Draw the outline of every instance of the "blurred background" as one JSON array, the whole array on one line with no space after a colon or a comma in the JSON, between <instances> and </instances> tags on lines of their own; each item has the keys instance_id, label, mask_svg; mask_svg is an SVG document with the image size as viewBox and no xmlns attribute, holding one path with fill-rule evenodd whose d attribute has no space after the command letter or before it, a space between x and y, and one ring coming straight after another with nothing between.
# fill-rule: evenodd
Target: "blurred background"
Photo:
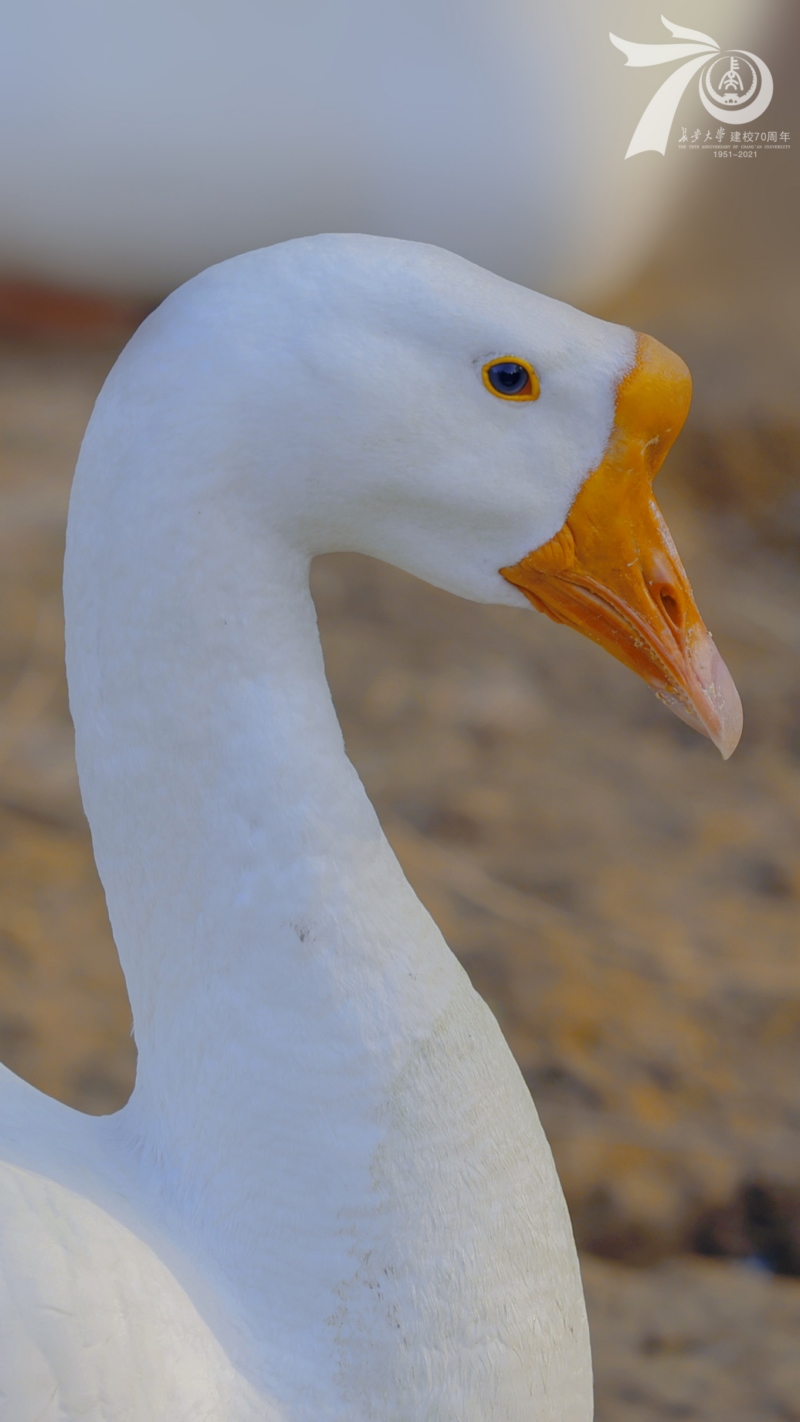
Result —
<instances>
[{"instance_id":1,"label":"blurred background","mask_svg":"<svg viewBox=\"0 0 800 1422\"><path fill-rule=\"evenodd\" d=\"M483 6L407 5L389 34L392 6L328 5L326 28L276 21L271 7L184 5L126 7L117 29L106 6L32 3L11 16L0 94L0 121L12 140L0 168L0 1057L39 1088L87 1112L108 1113L127 1099L136 1065L129 1013L77 790L64 679L60 578L69 483L82 432L105 374L138 321L175 281L234 251L320 228L367 229L440 242L497 270L657 336L685 357L695 377L695 406L656 488L703 612L743 695L745 738L728 765L597 647L538 616L461 603L396 571L352 555L319 559L313 576L327 665L349 750L407 874L499 1019L533 1093L553 1147L583 1256L595 1344L599 1421L800 1419L800 380L800 183L792 146L724 159L679 143L681 128L717 129L690 85L666 153L622 157L645 104L669 69L628 70L606 35L653 43L668 40L658 6L625 0L591 7L507 3L490 45ZM799 136L800 17L793 6L674 2L669 18L761 55L775 75L775 98L758 126Z\"/></svg>"}]
</instances>

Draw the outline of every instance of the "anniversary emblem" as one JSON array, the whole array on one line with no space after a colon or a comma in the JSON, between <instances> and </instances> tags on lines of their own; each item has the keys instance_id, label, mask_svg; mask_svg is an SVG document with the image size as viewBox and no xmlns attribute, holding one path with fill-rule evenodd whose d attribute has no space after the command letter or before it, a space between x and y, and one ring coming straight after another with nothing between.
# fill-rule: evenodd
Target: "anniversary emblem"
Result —
<instances>
[{"instance_id":1,"label":"anniversary emblem","mask_svg":"<svg viewBox=\"0 0 800 1422\"><path fill-rule=\"evenodd\" d=\"M675 24L662 16L662 22L677 43L643 44L622 39L610 32L610 41L626 55L627 65L633 67L658 66L685 60L662 84L647 106L635 130L626 154L626 158L645 151L656 151L664 154L680 101L693 78L699 74L699 94L705 108L716 120L734 120L745 123L756 119L764 113L772 100L774 87L771 72L762 59L748 51L732 49L722 51L716 40L701 32Z\"/></svg>"}]
</instances>

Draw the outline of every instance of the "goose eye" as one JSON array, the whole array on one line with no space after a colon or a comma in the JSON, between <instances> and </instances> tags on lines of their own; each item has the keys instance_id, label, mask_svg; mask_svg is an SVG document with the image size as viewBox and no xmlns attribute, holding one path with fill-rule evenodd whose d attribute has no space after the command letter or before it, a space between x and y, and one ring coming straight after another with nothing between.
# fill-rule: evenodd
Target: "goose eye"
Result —
<instances>
[{"instance_id":1,"label":"goose eye","mask_svg":"<svg viewBox=\"0 0 800 1422\"><path fill-rule=\"evenodd\" d=\"M483 382L493 395L512 400L534 400L539 397L540 389L538 379L532 367L525 360L506 358L501 360L494 360L483 367Z\"/></svg>"}]
</instances>

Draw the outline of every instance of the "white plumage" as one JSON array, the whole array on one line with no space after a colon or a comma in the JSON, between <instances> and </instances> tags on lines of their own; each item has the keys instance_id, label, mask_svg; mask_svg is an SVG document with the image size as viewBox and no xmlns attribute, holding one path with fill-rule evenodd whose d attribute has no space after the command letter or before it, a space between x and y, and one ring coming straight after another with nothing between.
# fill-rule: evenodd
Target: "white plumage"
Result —
<instances>
[{"instance_id":1,"label":"white plumage","mask_svg":"<svg viewBox=\"0 0 800 1422\"><path fill-rule=\"evenodd\" d=\"M610 438L617 385L634 361L635 337L433 249L364 237L320 237L248 254L208 271L171 296L133 338L102 391L82 449L70 509L65 580L69 680L82 791L134 1014L139 1060L134 1096L116 1116L90 1120L42 1096L4 1070L0 1076L0 1280L0 1415L11 1422L250 1422L588 1422L592 1408L587 1328L571 1225L536 1111L496 1023L406 883L345 752L326 684L308 581L309 560L319 551L348 548L379 556L469 599L528 605L498 570L554 536ZM543 395L527 406L492 398L480 377L484 362L514 351L536 366Z\"/></svg>"}]
</instances>

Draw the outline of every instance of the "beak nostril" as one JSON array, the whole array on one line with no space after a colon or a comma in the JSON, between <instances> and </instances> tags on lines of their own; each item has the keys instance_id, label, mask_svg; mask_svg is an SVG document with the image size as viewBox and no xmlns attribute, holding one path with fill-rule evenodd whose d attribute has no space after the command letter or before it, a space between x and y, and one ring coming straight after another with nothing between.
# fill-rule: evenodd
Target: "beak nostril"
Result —
<instances>
[{"instance_id":1,"label":"beak nostril","mask_svg":"<svg viewBox=\"0 0 800 1422\"><path fill-rule=\"evenodd\" d=\"M682 617L679 604L675 597L666 589L662 589L660 593L660 599L662 607L668 619L677 630L680 630L682 626Z\"/></svg>"}]
</instances>

